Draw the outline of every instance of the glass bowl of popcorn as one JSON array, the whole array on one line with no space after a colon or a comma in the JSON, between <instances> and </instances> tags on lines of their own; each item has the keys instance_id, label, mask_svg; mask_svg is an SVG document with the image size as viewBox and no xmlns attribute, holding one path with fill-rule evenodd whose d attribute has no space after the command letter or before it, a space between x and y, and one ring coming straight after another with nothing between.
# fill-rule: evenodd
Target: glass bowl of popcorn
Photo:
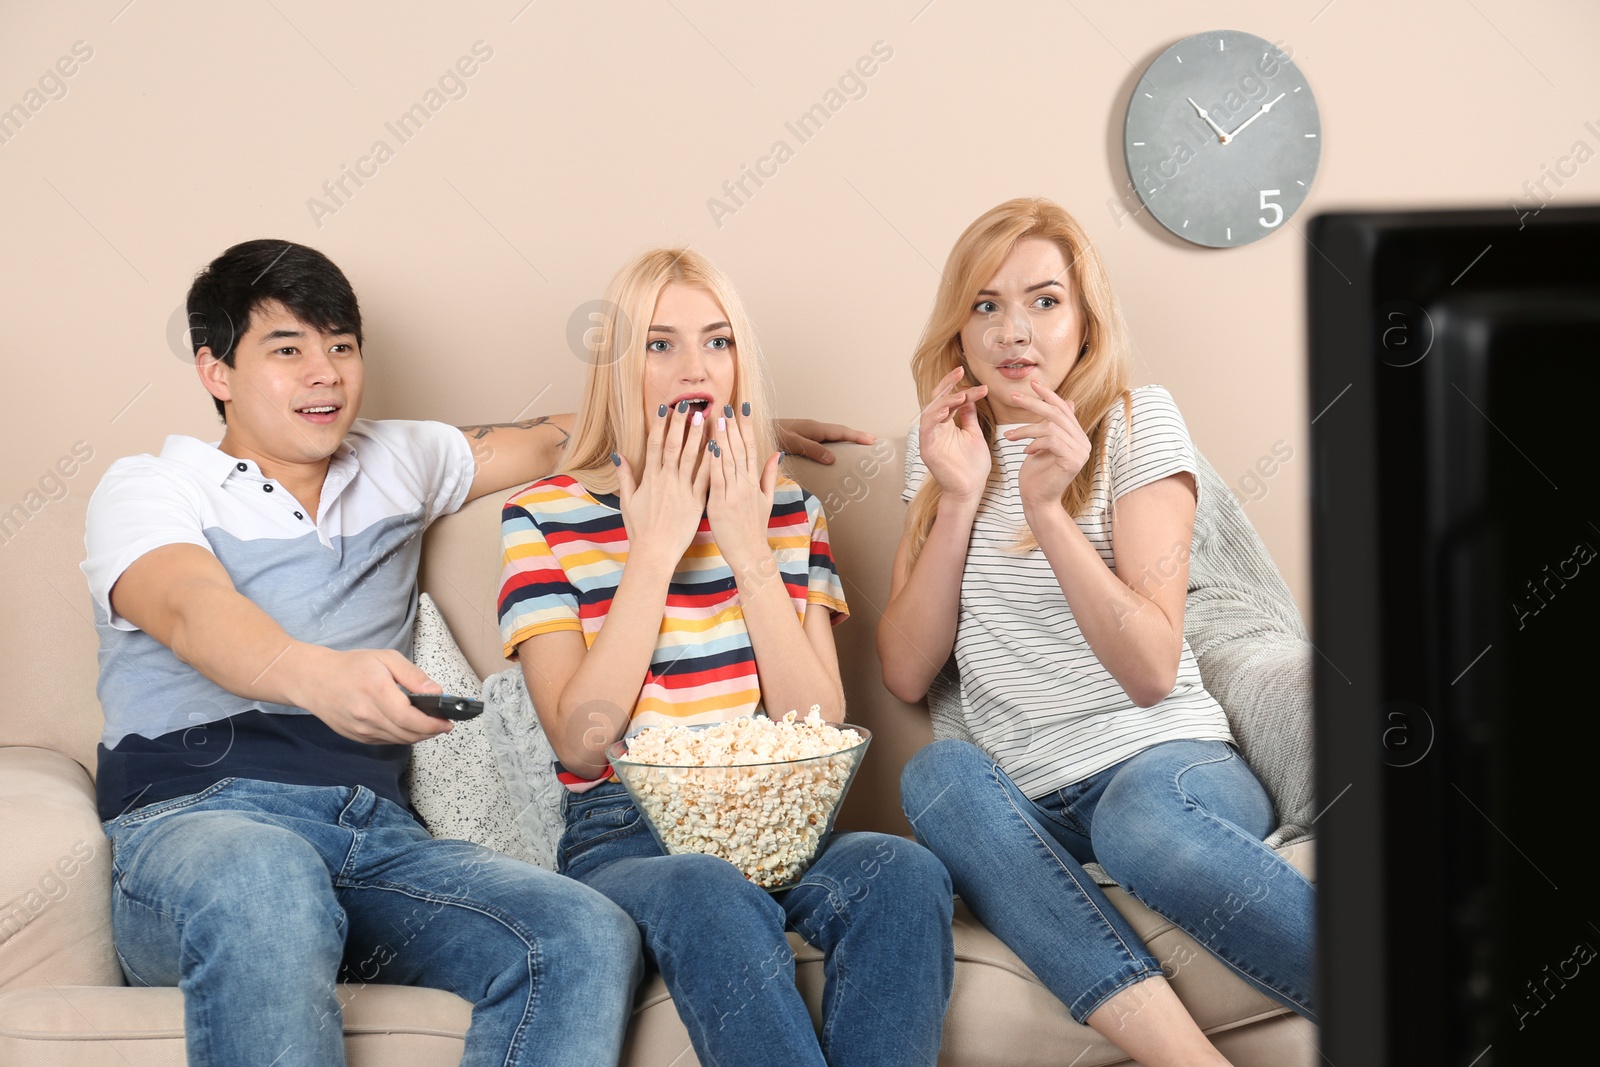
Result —
<instances>
[{"instance_id":1,"label":"glass bowl of popcorn","mask_svg":"<svg viewBox=\"0 0 1600 1067\"><path fill-rule=\"evenodd\" d=\"M796 884L820 851L870 742L870 731L856 725L827 723L815 705L804 720L791 711L778 721L761 716L688 727L650 727L606 750L615 775L622 781L656 839L668 854L705 853L729 860L754 884L775 893Z\"/></svg>"}]
</instances>

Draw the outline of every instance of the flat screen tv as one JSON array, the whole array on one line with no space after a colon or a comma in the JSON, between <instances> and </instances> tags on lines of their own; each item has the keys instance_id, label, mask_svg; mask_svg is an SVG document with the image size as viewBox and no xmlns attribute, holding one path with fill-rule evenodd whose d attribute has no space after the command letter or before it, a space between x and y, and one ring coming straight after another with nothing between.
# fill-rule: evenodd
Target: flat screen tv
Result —
<instances>
[{"instance_id":1,"label":"flat screen tv","mask_svg":"<svg viewBox=\"0 0 1600 1067\"><path fill-rule=\"evenodd\" d=\"M1323 214L1307 228L1312 483L1313 639L1317 647L1319 998L1324 1057L1340 1067L1471 1067L1592 1061L1595 1009L1600 1003L1600 842L1592 824L1600 799L1600 477L1600 207Z\"/></svg>"}]
</instances>

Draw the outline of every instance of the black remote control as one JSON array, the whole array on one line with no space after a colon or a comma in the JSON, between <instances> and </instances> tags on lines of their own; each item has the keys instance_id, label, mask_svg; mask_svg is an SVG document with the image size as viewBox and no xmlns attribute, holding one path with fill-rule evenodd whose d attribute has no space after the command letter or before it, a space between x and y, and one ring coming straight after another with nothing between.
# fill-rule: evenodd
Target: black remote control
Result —
<instances>
[{"instance_id":1,"label":"black remote control","mask_svg":"<svg viewBox=\"0 0 1600 1067\"><path fill-rule=\"evenodd\" d=\"M483 701L446 694L410 694L409 699L413 706L432 716L456 720L465 720L474 718L484 711Z\"/></svg>"}]
</instances>

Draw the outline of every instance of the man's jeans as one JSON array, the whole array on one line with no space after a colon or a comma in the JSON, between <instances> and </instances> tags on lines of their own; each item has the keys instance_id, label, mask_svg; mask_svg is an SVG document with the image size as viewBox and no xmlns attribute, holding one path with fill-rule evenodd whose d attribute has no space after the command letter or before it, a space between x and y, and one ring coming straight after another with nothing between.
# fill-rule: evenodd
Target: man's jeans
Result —
<instances>
[{"instance_id":1,"label":"man's jeans","mask_svg":"<svg viewBox=\"0 0 1600 1067\"><path fill-rule=\"evenodd\" d=\"M704 1067L855 1065L935 1065L953 979L952 897L948 875L935 857L910 840L876 833L835 834L796 887L772 895L746 880L730 862L704 854L665 855L620 783L608 783L566 798L567 828L560 844L560 870L609 896L633 917L644 940L646 961L661 972ZM825 953L821 1041L797 989L786 926Z\"/></svg>"},{"instance_id":2,"label":"man's jeans","mask_svg":"<svg viewBox=\"0 0 1600 1067\"><path fill-rule=\"evenodd\" d=\"M235 778L224 780L199 793L138 808L105 824L113 849L113 930L121 966L133 985L181 987L189 1064L331 1067L345 1062L337 980L424 986L455 991L474 1004L463 1064L475 1066L545 1063L612 1065L618 1056L641 963L634 923L604 897L564 878L463 841L433 840L408 812L364 788L299 786Z\"/></svg>"},{"instance_id":3,"label":"man's jeans","mask_svg":"<svg viewBox=\"0 0 1600 1067\"><path fill-rule=\"evenodd\" d=\"M967 742L943 739L919 751L902 772L902 803L917 837L946 863L956 891L988 929L1011 947L1080 1022L1120 990L1161 973L1160 966L1081 865L1096 860L1122 888L1189 934L1266 995L1311 1019L1314 962L1314 887L1262 841L1274 826L1271 801L1233 746L1208 740L1160 743L1104 771L1033 801L1024 796L991 758Z\"/></svg>"}]
</instances>

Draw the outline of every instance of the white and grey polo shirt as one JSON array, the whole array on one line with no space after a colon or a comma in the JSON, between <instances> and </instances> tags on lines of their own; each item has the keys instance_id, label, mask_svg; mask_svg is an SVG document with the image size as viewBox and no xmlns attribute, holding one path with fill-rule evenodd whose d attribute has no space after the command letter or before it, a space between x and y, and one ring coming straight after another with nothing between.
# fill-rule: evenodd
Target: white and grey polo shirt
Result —
<instances>
[{"instance_id":1,"label":"white and grey polo shirt","mask_svg":"<svg viewBox=\"0 0 1600 1067\"><path fill-rule=\"evenodd\" d=\"M403 804L399 783L410 746L361 744L338 735L304 710L235 696L179 661L170 649L113 612L109 592L131 563L164 544L193 544L216 555L238 590L274 618L293 638L337 649L390 648L410 656L421 533L431 521L463 504L475 471L471 449L459 429L436 422L357 420L330 462L315 521L284 486L264 476L258 466L192 437L169 436L160 454L120 458L106 472L89 502L84 563L100 639L98 692L106 722L99 749L98 800L103 820L144 804L197 792L228 776L315 785L363 786Z\"/></svg>"}]
</instances>

